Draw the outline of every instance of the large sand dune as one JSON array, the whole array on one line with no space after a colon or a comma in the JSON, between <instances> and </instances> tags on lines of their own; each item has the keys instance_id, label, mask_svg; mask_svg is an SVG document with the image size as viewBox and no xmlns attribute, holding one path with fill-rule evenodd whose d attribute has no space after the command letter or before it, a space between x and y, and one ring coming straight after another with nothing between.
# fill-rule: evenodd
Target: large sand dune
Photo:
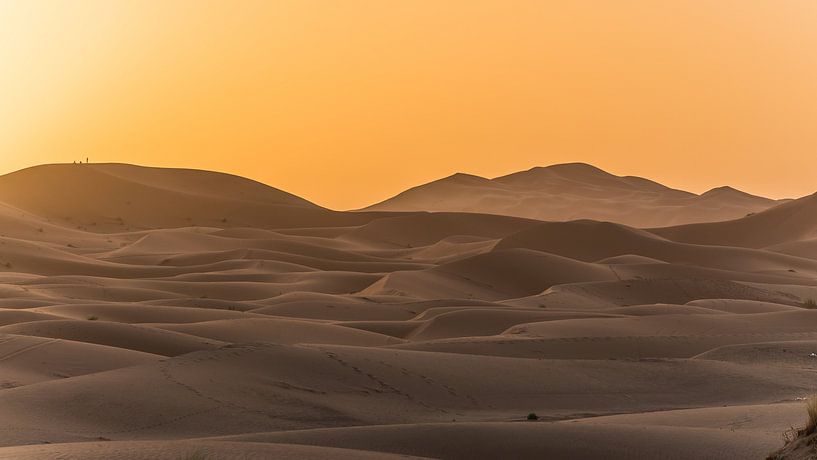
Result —
<instances>
[{"instance_id":1,"label":"large sand dune","mask_svg":"<svg viewBox=\"0 0 817 460\"><path fill-rule=\"evenodd\" d=\"M715 222L656 229L652 232L677 241L717 245L724 245L760 248L807 240L817 236L817 193L772 208L765 211L738 219L721 222ZM808 253L802 255L808 257Z\"/></svg>"},{"instance_id":2,"label":"large sand dune","mask_svg":"<svg viewBox=\"0 0 817 460\"><path fill-rule=\"evenodd\" d=\"M0 459L270 458L760 458L781 445L780 432L804 419L802 399L817 390L817 309L817 238L813 196L781 204L725 188L694 196L641 178L613 176L583 164L541 168L491 180L460 175L415 189L364 212L333 212L274 188L234 176L202 171L85 164L39 166L0 178Z\"/></svg>"},{"instance_id":3,"label":"large sand dune","mask_svg":"<svg viewBox=\"0 0 817 460\"><path fill-rule=\"evenodd\" d=\"M769 208L779 203L774 200L756 196L728 187L719 187L699 195L670 188L640 177L613 175L587 164L573 163L533 169L491 179L465 174L457 174L412 188L394 197L366 208L368 210L391 211L406 211L467 212L505 215L553 221L588 219L617 222L638 227L654 227L734 219Z\"/></svg>"}]
</instances>

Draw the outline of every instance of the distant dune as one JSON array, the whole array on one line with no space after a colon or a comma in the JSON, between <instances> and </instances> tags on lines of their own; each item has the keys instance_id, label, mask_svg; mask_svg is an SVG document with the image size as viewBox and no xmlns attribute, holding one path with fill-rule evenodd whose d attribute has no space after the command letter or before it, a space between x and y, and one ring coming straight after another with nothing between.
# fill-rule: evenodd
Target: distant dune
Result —
<instances>
[{"instance_id":1,"label":"distant dune","mask_svg":"<svg viewBox=\"0 0 817 460\"><path fill-rule=\"evenodd\" d=\"M699 195L670 188L644 178L629 176L615 176L590 165L579 163L570 163L532 169L492 179L464 174L457 174L410 189L380 203L370 206L365 210L388 211L404 211L465 212L504 215L551 221L565 221L583 219L615 222L637 227L659 227L692 223L730 220L767 209L781 202L745 193L730 187L719 187Z\"/></svg>"},{"instance_id":2,"label":"distant dune","mask_svg":"<svg viewBox=\"0 0 817 460\"><path fill-rule=\"evenodd\" d=\"M162 228L197 226L259 227L318 226L366 222L365 215L334 213L286 192L243 178L221 173L194 170L153 168L119 164L59 164L34 167L0 177L0 202L37 215L51 223L55 223L68 228L98 232L115 232Z\"/></svg>"},{"instance_id":3,"label":"distant dune","mask_svg":"<svg viewBox=\"0 0 817 460\"><path fill-rule=\"evenodd\" d=\"M801 250L813 250L813 239L817 238L817 194L788 202L759 213L742 218L724 222L715 222L656 229L652 232L677 241L714 245L737 246L759 248L787 245L792 248L799 246Z\"/></svg>"},{"instance_id":4,"label":"distant dune","mask_svg":"<svg viewBox=\"0 0 817 460\"><path fill-rule=\"evenodd\" d=\"M805 422L804 398L815 392L817 337L817 197L779 203L722 187L698 196L639 178L613 176L585 164L556 165L493 179L459 175L414 189L363 212L334 212L277 189L238 177L205 171L86 164L41 166L0 177L0 444L0 459L389 458L487 459L502 458L634 458L757 459L782 446L781 431ZM806 439L789 446L781 455L797 455Z\"/></svg>"}]
</instances>

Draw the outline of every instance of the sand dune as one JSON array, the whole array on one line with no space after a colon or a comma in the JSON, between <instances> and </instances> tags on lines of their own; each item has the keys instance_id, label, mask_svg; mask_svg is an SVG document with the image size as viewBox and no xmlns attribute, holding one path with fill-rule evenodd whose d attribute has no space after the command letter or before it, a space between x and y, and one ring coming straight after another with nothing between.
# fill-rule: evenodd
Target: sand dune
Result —
<instances>
[{"instance_id":1,"label":"sand dune","mask_svg":"<svg viewBox=\"0 0 817 460\"><path fill-rule=\"evenodd\" d=\"M9 423L6 443L28 444L48 433L53 442L91 440L101 437L113 439L178 439L205 435L357 425L480 420L519 420L531 411L542 411L552 418L575 418L578 414L631 412L712 405L769 403L801 395L813 385L812 371L792 369L783 376L775 369L704 360L634 362L573 360L534 360L354 347L245 345L193 353L156 363L0 391L4 411L0 422ZM93 394L95 402L106 407L122 407L122 411L88 412L82 394ZM474 369L479 369L483 378L473 379ZM656 384L665 390L655 393Z\"/></svg>"},{"instance_id":2,"label":"sand dune","mask_svg":"<svg viewBox=\"0 0 817 460\"><path fill-rule=\"evenodd\" d=\"M817 341L786 341L784 342L765 342L725 346L713 349L696 356L695 358L757 365L813 367L816 357L811 356L817 349Z\"/></svg>"},{"instance_id":3,"label":"sand dune","mask_svg":"<svg viewBox=\"0 0 817 460\"><path fill-rule=\"evenodd\" d=\"M732 299L756 301L794 306L799 305L802 299L790 293L724 280L690 279L660 279L636 279L608 282L592 282L557 285L538 295L504 301L508 305L530 307L567 308L588 310L611 308L626 306L664 303L665 304L685 304L693 301L707 299Z\"/></svg>"},{"instance_id":4,"label":"sand dune","mask_svg":"<svg viewBox=\"0 0 817 460\"><path fill-rule=\"evenodd\" d=\"M24 335L72 340L109 346L167 356L171 356L183 354L198 350L214 348L225 344L222 342L200 338L191 335L142 326L91 320L53 320L17 324L0 327L0 333Z\"/></svg>"},{"instance_id":5,"label":"sand dune","mask_svg":"<svg viewBox=\"0 0 817 460\"><path fill-rule=\"evenodd\" d=\"M817 193L776 206L765 211L734 220L655 229L650 230L654 233L676 241L704 244L761 248L813 238L817 229Z\"/></svg>"},{"instance_id":6,"label":"sand dune","mask_svg":"<svg viewBox=\"0 0 817 460\"><path fill-rule=\"evenodd\" d=\"M303 226L329 226L361 224L371 219L367 214L339 213L331 212L289 193L243 178L226 174L195 170L152 168L120 164L60 164L37 166L0 177L0 201L69 227L96 232L119 232L137 229L197 226L234 226L269 228ZM180 208L187 210L182 216L179 212Z\"/></svg>"},{"instance_id":7,"label":"sand dune","mask_svg":"<svg viewBox=\"0 0 817 460\"><path fill-rule=\"evenodd\" d=\"M140 352L76 341L44 338L3 333L0 337L0 367L2 374L0 381L0 388L7 389L46 381L63 379L120 368L155 362L162 356Z\"/></svg>"},{"instance_id":8,"label":"sand dune","mask_svg":"<svg viewBox=\"0 0 817 460\"><path fill-rule=\"evenodd\" d=\"M407 190L394 197L366 208L367 210L396 211L466 212L505 215L552 221L564 221L586 219L617 222L638 227L652 227L729 220L767 209L779 203L773 200L756 196L728 187L719 187L699 195L669 188L655 182L638 177L613 175L587 164L573 163L531 169L492 179L465 174L457 174Z\"/></svg>"},{"instance_id":9,"label":"sand dune","mask_svg":"<svg viewBox=\"0 0 817 460\"><path fill-rule=\"evenodd\" d=\"M172 323L189 323L230 319L264 318L264 316L246 312L217 308L203 308L191 307L181 308L170 306L157 306L138 303L116 302L90 304L80 303L42 307L36 308L37 312L49 314L55 319L71 319L84 320L90 317L94 317L100 320L122 323L155 323L159 322Z\"/></svg>"},{"instance_id":10,"label":"sand dune","mask_svg":"<svg viewBox=\"0 0 817 460\"><path fill-rule=\"evenodd\" d=\"M0 309L0 325L2 326L19 323L47 320L54 320L63 319L59 316L30 310L4 309Z\"/></svg>"},{"instance_id":11,"label":"sand dune","mask_svg":"<svg viewBox=\"0 0 817 460\"><path fill-rule=\"evenodd\" d=\"M309 343L368 346L374 346L395 344L401 341L388 336L341 326L303 321L266 318L252 318L201 322L186 324L160 325L153 325L159 328L230 343L272 342L282 344Z\"/></svg>"},{"instance_id":12,"label":"sand dune","mask_svg":"<svg viewBox=\"0 0 817 460\"><path fill-rule=\"evenodd\" d=\"M469 307L502 306L502 305L482 300L444 299L422 300L408 299L401 296L385 296L381 295L365 296L342 296L313 293L296 292L282 295L268 301L271 305L253 310L251 312L281 316L348 321L369 320L409 320L421 313L430 309L446 307Z\"/></svg>"},{"instance_id":13,"label":"sand dune","mask_svg":"<svg viewBox=\"0 0 817 460\"><path fill-rule=\"evenodd\" d=\"M537 310L517 310L478 309L459 310L440 314L425 322L408 336L413 340L424 340L453 337L472 337L499 334L513 325L537 321L556 321L575 318L586 318L606 315L577 312L556 312Z\"/></svg>"},{"instance_id":14,"label":"sand dune","mask_svg":"<svg viewBox=\"0 0 817 460\"><path fill-rule=\"evenodd\" d=\"M668 336L751 335L755 334L759 336L770 333L777 334L789 334L812 333L817 325L817 311L801 310L744 315L656 315L621 318L598 318L574 320L564 320L557 322L540 322L514 326L508 329L505 333L548 338L562 338L595 336L602 330L607 337L658 336Z\"/></svg>"},{"instance_id":15,"label":"sand dune","mask_svg":"<svg viewBox=\"0 0 817 460\"><path fill-rule=\"evenodd\" d=\"M532 220L490 215L473 215L457 213L417 213L404 216L392 217L387 215L346 233L340 238L384 248L413 248L431 245L447 238L464 235L492 239L506 236L538 222Z\"/></svg>"},{"instance_id":16,"label":"sand dune","mask_svg":"<svg viewBox=\"0 0 817 460\"><path fill-rule=\"evenodd\" d=\"M731 299L707 299L703 300L695 300L688 303L687 305L700 307L732 313L763 313L779 311L796 311L799 307L768 302L764 302L751 300Z\"/></svg>"},{"instance_id":17,"label":"sand dune","mask_svg":"<svg viewBox=\"0 0 817 460\"><path fill-rule=\"evenodd\" d=\"M589 425L542 423L508 423L485 422L477 423L417 424L398 426L378 426L354 428L321 429L245 435L224 439L249 440L256 442L285 442L316 446L333 446L346 448L363 447L382 453L417 455L433 458L458 459L531 458L612 459L632 459L635 453L643 458L696 459L751 458L758 452L766 452L778 443L777 437L765 436L759 437L755 431L733 431L725 434L728 430L621 424Z\"/></svg>"},{"instance_id":18,"label":"sand dune","mask_svg":"<svg viewBox=\"0 0 817 460\"><path fill-rule=\"evenodd\" d=\"M607 268L536 251L521 249L513 249L504 251L495 251L435 267L427 270L391 273L361 292L361 294L396 294L425 299L442 298L472 298L495 300L520 297L538 293L554 285L587 280L598 281L616 279L615 274Z\"/></svg>"},{"instance_id":19,"label":"sand dune","mask_svg":"<svg viewBox=\"0 0 817 460\"><path fill-rule=\"evenodd\" d=\"M781 205L725 187L698 196L639 178L613 176L583 164L541 168L491 180L461 175L405 193L382 206L434 201L420 212L333 212L274 188L226 174L105 164L43 166L0 177L0 430L0 458L388 458L403 455L432 458L759 458L780 445L779 433L804 417L799 399L817 391L813 376L817 368L817 264L811 196ZM534 218L566 220L589 217L646 226L740 217L757 213L737 220L644 230L618 223L591 221L544 222ZM540 420L524 421L534 411Z\"/></svg>"},{"instance_id":20,"label":"sand dune","mask_svg":"<svg viewBox=\"0 0 817 460\"><path fill-rule=\"evenodd\" d=\"M135 441L72 443L0 448L0 459L35 460L46 458L57 458L69 460L133 460L149 458L157 460L176 460L182 458L213 458L242 460L248 458L316 460L330 458L342 460L417 459L421 457L394 455L381 452L376 453L359 450L273 443L242 442L195 440L197 441Z\"/></svg>"},{"instance_id":21,"label":"sand dune","mask_svg":"<svg viewBox=\"0 0 817 460\"><path fill-rule=\"evenodd\" d=\"M765 334L686 335L638 336L592 336L552 338L506 335L441 339L395 345L394 348L409 350L532 359L605 360L690 359L717 348L735 345L752 344L769 341L802 341L817 340L817 333L778 333L770 332Z\"/></svg>"},{"instance_id":22,"label":"sand dune","mask_svg":"<svg viewBox=\"0 0 817 460\"><path fill-rule=\"evenodd\" d=\"M794 278L800 277L810 279L817 273L817 266L813 260L765 251L741 248L687 244L670 241L643 231L616 224L590 221L578 221L563 223L541 223L504 238L497 243L494 249L524 248L547 252L585 261L597 261L625 255L637 255L660 261L743 272L753 272L776 273Z\"/></svg>"},{"instance_id":23,"label":"sand dune","mask_svg":"<svg viewBox=\"0 0 817 460\"><path fill-rule=\"evenodd\" d=\"M249 210L252 206L279 206L313 208L317 207L289 194L238 177L188 170L176 170L136 167L128 165L48 165L31 168L4 176L0 180L0 201L25 209L45 217L73 222L81 226L111 228L116 225L127 228L130 222L145 227L169 227L168 221L177 221L180 227L186 219L205 219L204 211L211 205L217 209L227 199L246 203ZM191 216L178 216L175 210L185 208L190 210ZM213 222L225 217L211 214L208 219ZM224 194L212 191L225 190ZM97 217L96 222L86 222Z\"/></svg>"}]
</instances>

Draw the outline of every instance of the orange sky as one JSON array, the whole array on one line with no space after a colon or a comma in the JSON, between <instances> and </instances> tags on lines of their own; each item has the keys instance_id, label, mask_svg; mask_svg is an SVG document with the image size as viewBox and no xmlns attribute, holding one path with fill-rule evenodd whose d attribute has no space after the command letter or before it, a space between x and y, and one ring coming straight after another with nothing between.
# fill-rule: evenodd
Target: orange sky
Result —
<instances>
[{"instance_id":1,"label":"orange sky","mask_svg":"<svg viewBox=\"0 0 817 460\"><path fill-rule=\"evenodd\" d=\"M723 183L774 197L803 195L817 190L817 4L814 0L754 0L480 1L303 0L247 1L0 1L0 173L43 162L70 162L76 158L222 170L251 177L336 209L360 208L414 185L459 171L491 177L538 165L572 161L587 161L617 174L640 175L697 192Z\"/></svg>"}]
</instances>

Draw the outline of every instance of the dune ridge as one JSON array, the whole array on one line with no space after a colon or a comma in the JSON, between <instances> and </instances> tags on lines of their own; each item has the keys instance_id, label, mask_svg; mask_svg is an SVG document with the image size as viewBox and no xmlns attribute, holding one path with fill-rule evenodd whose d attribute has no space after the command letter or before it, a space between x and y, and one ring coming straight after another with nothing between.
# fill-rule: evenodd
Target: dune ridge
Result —
<instances>
[{"instance_id":1,"label":"dune ridge","mask_svg":"<svg viewBox=\"0 0 817 460\"><path fill-rule=\"evenodd\" d=\"M699 195L671 188L645 178L630 176L616 176L591 165L580 163L569 163L530 169L491 179L460 173L412 188L382 202L369 206L364 210L383 211L411 211L466 212L505 215L551 221L566 221L584 219L616 222L636 227L659 227L684 224L730 220L767 209L783 202L753 195L727 186L718 187Z\"/></svg>"}]
</instances>

